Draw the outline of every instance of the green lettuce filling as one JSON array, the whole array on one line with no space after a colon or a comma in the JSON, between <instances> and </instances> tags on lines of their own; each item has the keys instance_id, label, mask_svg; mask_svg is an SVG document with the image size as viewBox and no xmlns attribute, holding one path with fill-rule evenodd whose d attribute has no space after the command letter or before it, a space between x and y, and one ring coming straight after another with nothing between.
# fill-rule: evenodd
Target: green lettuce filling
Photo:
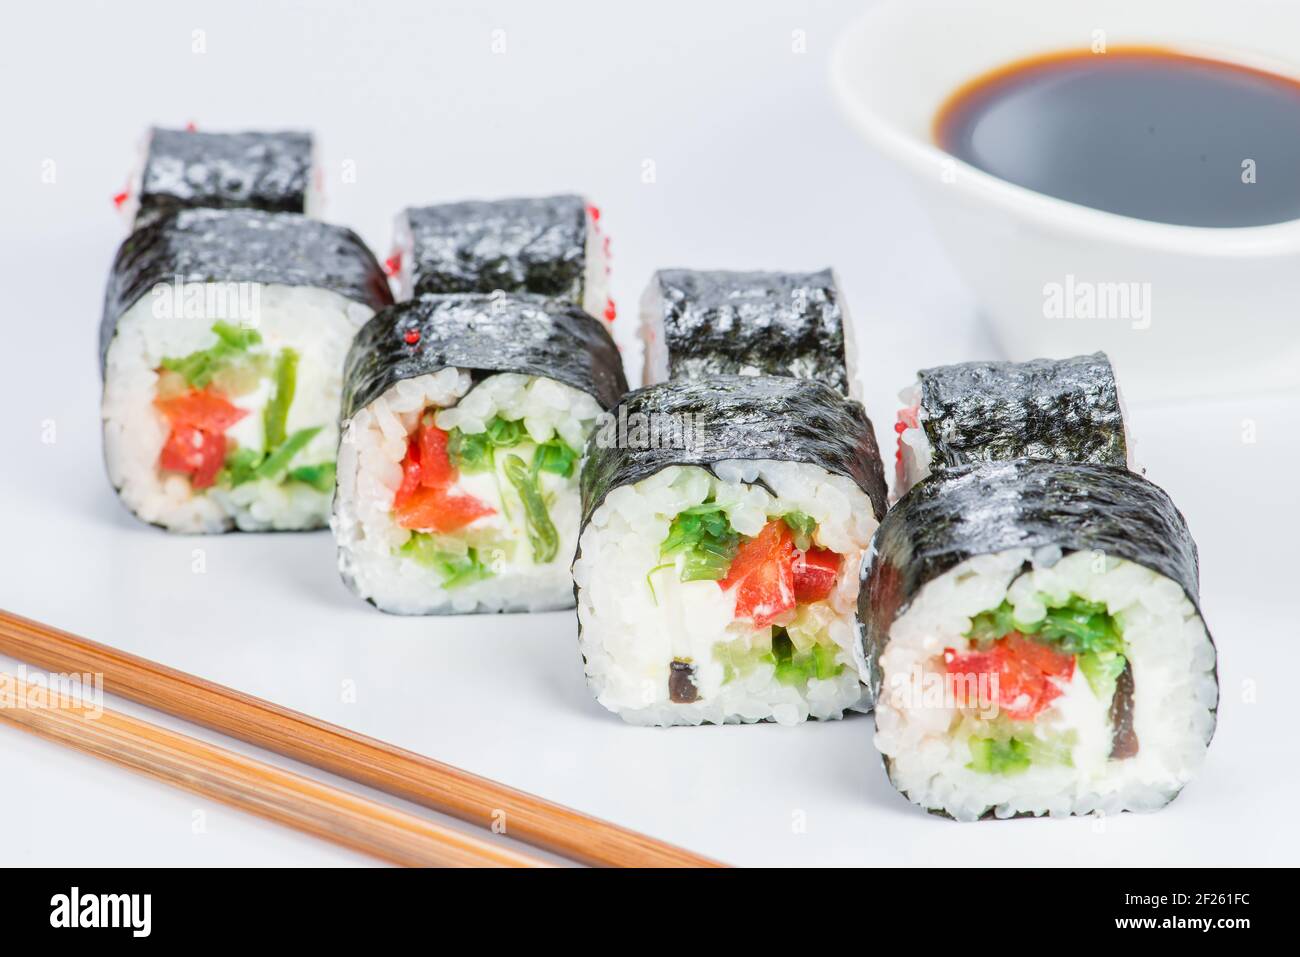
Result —
<instances>
[{"instance_id":1,"label":"green lettuce filling","mask_svg":"<svg viewBox=\"0 0 1300 957\"><path fill-rule=\"evenodd\" d=\"M455 427L448 435L447 450L449 460L454 467L463 472L472 474L486 472L493 468L494 458L492 445L486 433L467 434Z\"/></svg>"},{"instance_id":2,"label":"green lettuce filling","mask_svg":"<svg viewBox=\"0 0 1300 957\"><path fill-rule=\"evenodd\" d=\"M572 477L579 456L578 452L571 448L557 436L537 446L533 465L538 470L559 475L566 478Z\"/></svg>"},{"instance_id":3,"label":"green lettuce filling","mask_svg":"<svg viewBox=\"0 0 1300 957\"><path fill-rule=\"evenodd\" d=\"M529 439L521 420L507 420L495 415L487 424L483 432L467 433L457 427L452 429L448 435L447 452L453 466L468 473L481 473L495 470L495 450L511 448Z\"/></svg>"},{"instance_id":4,"label":"green lettuce filling","mask_svg":"<svg viewBox=\"0 0 1300 957\"><path fill-rule=\"evenodd\" d=\"M732 527L721 505L716 503L705 503L682 511L672 520L668 535L661 546L661 560L681 558L680 580L684 582L699 580L720 580L725 578L738 549L742 538Z\"/></svg>"},{"instance_id":5,"label":"green lettuce filling","mask_svg":"<svg viewBox=\"0 0 1300 957\"><path fill-rule=\"evenodd\" d=\"M180 374L190 386L201 389L209 385L217 374L262 341L260 334L256 329L242 327L223 321L218 321L211 327L218 341L211 347L177 358L164 358L161 363L162 368Z\"/></svg>"},{"instance_id":6,"label":"green lettuce filling","mask_svg":"<svg viewBox=\"0 0 1300 957\"><path fill-rule=\"evenodd\" d=\"M483 473L495 468L495 450L508 449L532 441L521 420L508 420L495 415L487 424L483 432L467 433L457 427L449 431L447 449L450 461L456 468L469 473ZM535 468L566 477L572 477L579 453L555 435L545 442L538 444L535 454Z\"/></svg>"},{"instance_id":7,"label":"green lettuce filling","mask_svg":"<svg viewBox=\"0 0 1300 957\"><path fill-rule=\"evenodd\" d=\"M807 551L812 543L812 537L816 531L817 522L805 513L798 511L793 511L780 516L793 534L795 547L801 551Z\"/></svg>"}]
</instances>

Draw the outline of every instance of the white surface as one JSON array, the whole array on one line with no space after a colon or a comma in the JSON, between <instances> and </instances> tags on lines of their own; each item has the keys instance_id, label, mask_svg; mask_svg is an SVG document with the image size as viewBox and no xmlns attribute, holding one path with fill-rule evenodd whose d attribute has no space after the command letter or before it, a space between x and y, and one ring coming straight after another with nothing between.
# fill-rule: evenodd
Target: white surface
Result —
<instances>
[{"instance_id":1,"label":"white surface","mask_svg":"<svg viewBox=\"0 0 1300 957\"><path fill-rule=\"evenodd\" d=\"M931 127L935 114L962 83L1015 60L1058 51L1160 45L1300 77L1300 4L1239 0L1230 16L1219 0L995 0L889 0L874 7L846 33L834 56L835 87L846 113L868 141L908 171L950 257L977 294L1004 350L1014 360L1106 350L1124 379L1127 396L1140 399L1250 393L1260 382L1300 389L1300 339L1294 303L1300 299L1300 221L1247 228L1215 229L1148 222L1080 206L1011 184L950 157L932 144ZM1064 318L1046 311L1048 289L1090 289L1101 284L1137 292L1110 315ZM1278 165L1255 152L1262 144L1240 143L1241 159L1256 158L1263 177ZM1249 315L1252 335L1244 337L1225 316ZM1222 172L1235 183L1242 173L1235 166Z\"/></svg>"},{"instance_id":2,"label":"white surface","mask_svg":"<svg viewBox=\"0 0 1300 957\"><path fill-rule=\"evenodd\" d=\"M395 211L410 202L581 189L599 200L613 236L614 293L626 322L654 267L839 268L856 324L867 403L881 439L892 438L893 394L919 366L997 355L971 301L937 247L904 180L866 150L837 114L826 79L830 43L860 4L568 4L563 18L552 5L366 7L138 4L26 4L13 9L0 43L6 149L0 152L6 203L0 234L7 304L0 364L0 605L419 751L738 864L1298 864L1300 843L1290 806L1300 784L1291 708L1297 653L1294 574L1300 400L1277 398L1133 408L1139 456L1185 511L1202 550L1204 607L1221 651L1222 721L1203 776L1163 813L1106 820L1024 821L964 826L926 816L891 791L870 742L870 718L823 724L655 730L630 728L595 705L584 686L571 614L397 620L357 602L338 580L329 534L176 538L138 524L116 504L100 464L95 341L105 273L123 230L112 208L146 124L195 121L205 128L311 126L322 138L329 218L352 225L383 252ZM0 864L325 864L362 860L0 726L7 785L0 794ZM207 29L207 54L190 54L191 30ZM193 834L192 810L208 807L207 833ZM491 30L505 29L508 53L491 54ZM806 30L807 54L791 53L792 30ZM356 160L357 182L338 181L346 159ZM57 183L40 182L44 160L56 161ZM1251 335L1250 315L1233 316L1237 335ZM641 182L644 159L656 162L657 182ZM192 572L196 548L206 555L206 574ZM356 703L341 701L344 682L355 682Z\"/></svg>"}]
</instances>

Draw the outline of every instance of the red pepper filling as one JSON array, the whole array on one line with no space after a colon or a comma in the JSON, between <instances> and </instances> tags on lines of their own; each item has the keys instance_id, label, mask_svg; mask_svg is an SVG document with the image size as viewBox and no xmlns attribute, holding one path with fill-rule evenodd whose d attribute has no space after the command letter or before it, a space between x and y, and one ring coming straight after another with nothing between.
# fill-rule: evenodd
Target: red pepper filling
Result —
<instances>
[{"instance_id":1,"label":"red pepper filling","mask_svg":"<svg viewBox=\"0 0 1300 957\"><path fill-rule=\"evenodd\" d=\"M192 389L174 396L156 399L155 406L166 416L172 427L159 458L160 469L188 474L193 489L202 489L212 486L224 463L228 444L224 432L248 414L247 410L241 409L231 403L219 392L209 386L202 390Z\"/></svg>"},{"instance_id":2,"label":"red pepper filling","mask_svg":"<svg viewBox=\"0 0 1300 957\"><path fill-rule=\"evenodd\" d=\"M1066 683L1073 677L1075 658L1041 643L1025 638L1018 632L1011 632L986 649L960 653L951 648L944 649L945 669L950 673L996 676L998 705L1001 711L1012 720L1023 721L1032 720L1062 693L1054 678Z\"/></svg>"},{"instance_id":3,"label":"red pepper filling","mask_svg":"<svg viewBox=\"0 0 1300 957\"><path fill-rule=\"evenodd\" d=\"M826 599L833 590L843 563L843 556L827 549L812 547L808 551L796 555L794 566L794 586L796 603L810 603Z\"/></svg>"},{"instance_id":4,"label":"red pepper filling","mask_svg":"<svg viewBox=\"0 0 1300 957\"><path fill-rule=\"evenodd\" d=\"M463 528L479 518L496 513L492 507L472 496L451 492L450 487L456 480L458 473L451 463L446 450L448 434L430 421L423 421L408 443L407 452L402 462L403 480L394 497L393 510L398 525L404 528L423 531L450 532Z\"/></svg>"},{"instance_id":5,"label":"red pepper filling","mask_svg":"<svg viewBox=\"0 0 1300 957\"><path fill-rule=\"evenodd\" d=\"M212 433L186 425L176 425L172 429L160 455L159 465L164 470L188 474L192 488L201 489L212 486L224 462L228 442L223 434Z\"/></svg>"},{"instance_id":6,"label":"red pepper filling","mask_svg":"<svg viewBox=\"0 0 1300 957\"><path fill-rule=\"evenodd\" d=\"M717 582L724 591L733 587L737 588L735 619L750 618L757 629L767 626L800 604L824 600L832 592L844 557L826 549L814 547L803 553L795 547L792 533L783 519L775 519L767 523L757 536L740 545L725 578Z\"/></svg>"}]
</instances>

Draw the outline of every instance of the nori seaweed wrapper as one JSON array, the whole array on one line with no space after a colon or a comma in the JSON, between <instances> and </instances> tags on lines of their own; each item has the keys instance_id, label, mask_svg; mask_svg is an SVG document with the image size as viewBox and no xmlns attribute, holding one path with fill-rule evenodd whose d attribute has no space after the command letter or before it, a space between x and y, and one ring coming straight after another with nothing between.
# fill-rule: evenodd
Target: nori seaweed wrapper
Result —
<instances>
[{"instance_id":1,"label":"nori seaweed wrapper","mask_svg":"<svg viewBox=\"0 0 1300 957\"><path fill-rule=\"evenodd\" d=\"M465 202L407 209L404 214L412 245L409 265L413 297L434 294L509 292L531 293L583 303L589 223L586 201L579 195L565 195L549 197Z\"/></svg>"},{"instance_id":2,"label":"nori seaweed wrapper","mask_svg":"<svg viewBox=\"0 0 1300 957\"><path fill-rule=\"evenodd\" d=\"M302 131L219 133L154 128L151 132L140 188L136 228L152 222L173 211L185 208L249 208L272 212L304 213L311 184L313 147L311 134Z\"/></svg>"},{"instance_id":3,"label":"nori seaweed wrapper","mask_svg":"<svg viewBox=\"0 0 1300 957\"><path fill-rule=\"evenodd\" d=\"M476 382L498 372L548 377L591 395L607 410L628 390L620 354L606 327L575 304L539 296L496 293L426 297L399 303L374 316L355 337L345 364L343 388L343 420L349 419L399 381L453 367L472 371Z\"/></svg>"},{"instance_id":4,"label":"nori seaweed wrapper","mask_svg":"<svg viewBox=\"0 0 1300 957\"><path fill-rule=\"evenodd\" d=\"M878 696L883 678L878 661L888 642L890 629L925 585L971 557L1019 548L1059 547L1064 554L1080 551L1100 551L1111 557L1126 559L1156 572L1177 583L1200 614L1197 549L1183 517L1163 489L1126 469L1101 465L1022 460L959 466L918 482L890 511L877 531L865 562L858 608L873 700Z\"/></svg>"},{"instance_id":5,"label":"nori seaweed wrapper","mask_svg":"<svg viewBox=\"0 0 1300 957\"><path fill-rule=\"evenodd\" d=\"M1121 466L1127 463L1125 431L1113 370L1104 352L1059 360L1037 359L1025 362L971 362L920 370L922 424L932 449L931 471L967 463L1024 458Z\"/></svg>"},{"instance_id":6,"label":"nori seaweed wrapper","mask_svg":"<svg viewBox=\"0 0 1300 957\"><path fill-rule=\"evenodd\" d=\"M718 375L707 381L679 380L646 387L630 393L611 414L611 421L596 431L588 442L587 459L581 475L583 527L611 490L641 481L672 465L693 465L709 469L720 460L771 460L808 463L853 480L869 498L877 520L885 515L887 496L883 467L871 424L861 404L845 397L821 382L774 376ZM629 423L635 427L637 414L666 417L659 421L680 421L687 413L700 428L691 430L689 441L662 443L660 448L622 448L633 443L602 440L602 432Z\"/></svg>"},{"instance_id":7,"label":"nori seaweed wrapper","mask_svg":"<svg viewBox=\"0 0 1300 957\"><path fill-rule=\"evenodd\" d=\"M294 214L243 210L194 209L181 211L133 232L120 245L110 272L100 333L101 373L119 318L156 286L190 282L251 282L328 289L377 311L393 301L387 280L373 254L352 230Z\"/></svg>"},{"instance_id":8,"label":"nori seaweed wrapper","mask_svg":"<svg viewBox=\"0 0 1300 957\"><path fill-rule=\"evenodd\" d=\"M701 271L671 269L655 273L644 303L648 354L666 351L666 379L707 379L718 374L752 374L788 376L822 382L844 395L850 392L850 379L847 367L843 307L832 269L809 273ZM661 366L652 372L662 381L665 371ZM651 341L656 334L664 336L662 344Z\"/></svg>"}]
</instances>

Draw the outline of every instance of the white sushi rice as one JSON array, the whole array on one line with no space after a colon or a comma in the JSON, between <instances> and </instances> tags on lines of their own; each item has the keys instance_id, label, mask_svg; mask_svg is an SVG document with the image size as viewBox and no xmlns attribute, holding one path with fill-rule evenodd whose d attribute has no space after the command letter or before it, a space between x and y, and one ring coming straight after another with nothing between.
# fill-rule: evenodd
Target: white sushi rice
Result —
<instances>
[{"instance_id":1,"label":"white sushi rice","mask_svg":"<svg viewBox=\"0 0 1300 957\"><path fill-rule=\"evenodd\" d=\"M882 684L876 707L876 745L889 762L891 779L912 801L964 821L976 820L990 810L1001 819L1020 814L1061 815L1155 810L1168 803L1201 766L1213 730L1217 691L1214 648L1199 616L1177 583L1132 562L1083 551L1060 558L1060 549L1016 550L971 558L924 586L893 626L881 660ZM1109 702L1098 701L1079 668L1061 694L1035 720L1036 728L1049 732L1073 731L1077 739L1071 749L1072 766L1036 763L1014 775L981 773L965 767L972 759L966 735L954 734L960 714L950 703L917 694L917 675L943 676L943 648L965 649L972 617L1009 600L1019 621L1038 621L1045 613L1040 593L1064 602L1070 595L1105 604L1122 629L1134 680L1133 725L1139 745L1136 756L1110 760Z\"/></svg>"},{"instance_id":2,"label":"white sushi rice","mask_svg":"<svg viewBox=\"0 0 1300 957\"><path fill-rule=\"evenodd\" d=\"M342 576L357 593L388 613L431 614L494 611L537 611L573 607L573 587L569 569L576 546L579 518L578 465L571 478L544 472L539 475L543 494L549 497L548 512L560 538L556 559L542 565L532 561L522 505L506 479L493 473L460 474L456 488L490 505L497 513L472 522L473 533L516 543L512 554L495 556L493 577L444 590L434 570L397 552L413 534L393 521L393 499L402 479L401 463L424 410L439 407L435 422L441 429L479 433L494 416L522 421L530 439L537 444L558 435L571 448L581 451L602 410L592 396L549 378L507 373L490 376L471 389L470 372L452 368L398 382L346 423L339 450L338 485L333 522Z\"/></svg>"},{"instance_id":3,"label":"white sushi rice","mask_svg":"<svg viewBox=\"0 0 1300 957\"><path fill-rule=\"evenodd\" d=\"M599 703L635 725L679 725L773 721L790 726L811 717L835 718L864 702L858 667L856 612L860 560L877 525L868 497L849 479L809 464L762 460L718 462L711 473L697 466L671 466L639 482L612 490L594 513L582 536L580 554L573 568L587 678ZM815 543L845 556L839 580L828 601L834 615L828 626L843 670L832 679L809 678L806 689L778 682L772 665L759 662L752 671L724 683L725 673L714 654L717 643L770 638L770 627L757 634L747 622L734 622L735 589L724 592L715 581L681 582L670 568L652 576L653 594L646 575L661 562L660 549L675 515L712 498L721 504L735 531L754 537L772 516L800 510L819 523ZM668 685L671 663L675 658L693 661L698 700L689 704L670 701Z\"/></svg>"},{"instance_id":4,"label":"white sushi rice","mask_svg":"<svg viewBox=\"0 0 1300 957\"><path fill-rule=\"evenodd\" d=\"M334 461L344 356L356 332L373 313L371 309L330 290L274 284L253 284L243 303L256 302L255 316L243 315L240 301L232 295L216 310L205 309L203 317L173 316L155 308L155 297L147 293L121 317L107 356L102 410L106 466L124 504L141 519L177 532L208 533L227 531L299 530L323 527L329 519L330 495L299 482L251 481L232 489L193 490L186 476L158 469L159 456L171 428L154 404L162 359L181 357L214 345L213 324L220 320L257 329L268 353L289 347L299 352L295 396L288 413L287 432L320 425L321 430L293 461L306 464ZM249 413L226 433L244 447L261 449L262 411L271 391L265 388L231 401Z\"/></svg>"},{"instance_id":5,"label":"white sushi rice","mask_svg":"<svg viewBox=\"0 0 1300 957\"><path fill-rule=\"evenodd\" d=\"M589 314L600 319L604 318L609 291L609 277L610 269L603 234L597 221L593 221L588 212L585 244L583 290L580 306ZM414 269L416 262L413 237L407 213L403 210L396 218L394 226L394 250L398 257L398 266L396 277L398 300L409 300L414 290Z\"/></svg>"}]
</instances>

